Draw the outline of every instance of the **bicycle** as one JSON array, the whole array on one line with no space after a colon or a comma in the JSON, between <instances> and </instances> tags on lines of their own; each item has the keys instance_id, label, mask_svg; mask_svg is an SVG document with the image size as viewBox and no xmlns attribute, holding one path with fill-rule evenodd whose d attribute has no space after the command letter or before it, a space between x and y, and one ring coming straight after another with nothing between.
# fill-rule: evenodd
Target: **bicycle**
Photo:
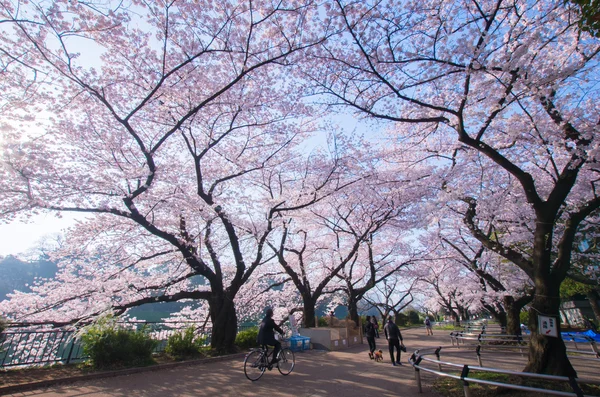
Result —
<instances>
[{"instance_id":1,"label":"bicycle","mask_svg":"<svg viewBox=\"0 0 600 397\"><path fill-rule=\"evenodd\" d=\"M251 349L249 353L246 356L244 362L244 371L245 375L249 380L254 381L258 380L264 373L266 369L271 370L274 365L269 364L271 355L267 346L261 346L261 347ZM287 347L282 349L278 354L279 361L276 364L279 371L282 375L286 376L290 374L294 368L295 364L295 357L293 351Z\"/></svg>"}]
</instances>

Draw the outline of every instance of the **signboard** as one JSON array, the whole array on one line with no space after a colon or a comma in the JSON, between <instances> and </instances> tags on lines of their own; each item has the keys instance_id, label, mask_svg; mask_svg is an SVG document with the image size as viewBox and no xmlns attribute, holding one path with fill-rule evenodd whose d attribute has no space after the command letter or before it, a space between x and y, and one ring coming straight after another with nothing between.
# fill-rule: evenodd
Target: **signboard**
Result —
<instances>
[{"instance_id":1,"label":"signboard","mask_svg":"<svg viewBox=\"0 0 600 397\"><path fill-rule=\"evenodd\" d=\"M557 319L556 317L542 316L538 316L538 328L540 334L552 337L558 337L558 332Z\"/></svg>"}]
</instances>

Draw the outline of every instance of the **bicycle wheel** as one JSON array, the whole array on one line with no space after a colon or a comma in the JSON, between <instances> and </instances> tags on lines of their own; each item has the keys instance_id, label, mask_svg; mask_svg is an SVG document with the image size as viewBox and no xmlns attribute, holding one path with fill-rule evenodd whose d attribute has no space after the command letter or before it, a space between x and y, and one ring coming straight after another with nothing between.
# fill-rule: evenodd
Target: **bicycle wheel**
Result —
<instances>
[{"instance_id":1,"label":"bicycle wheel","mask_svg":"<svg viewBox=\"0 0 600 397\"><path fill-rule=\"evenodd\" d=\"M246 357L244 361L244 371L245 375L249 380L254 381L258 380L264 373L266 368L265 363L264 354L260 351L251 351Z\"/></svg>"},{"instance_id":2,"label":"bicycle wheel","mask_svg":"<svg viewBox=\"0 0 600 397\"><path fill-rule=\"evenodd\" d=\"M295 357L293 351L288 348L283 348L278 355L279 361L277 364L279 372L283 375L287 375L292 372L295 365Z\"/></svg>"}]
</instances>

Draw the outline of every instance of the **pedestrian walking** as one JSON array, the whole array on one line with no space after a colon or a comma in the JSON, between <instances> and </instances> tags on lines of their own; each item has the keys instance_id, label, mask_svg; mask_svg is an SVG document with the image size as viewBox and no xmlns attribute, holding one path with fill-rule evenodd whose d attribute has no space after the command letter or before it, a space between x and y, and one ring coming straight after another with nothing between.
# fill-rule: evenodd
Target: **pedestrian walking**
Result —
<instances>
[{"instance_id":1,"label":"pedestrian walking","mask_svg":"<svg viewBox=\"0 0 600 397\"><path fill-rule=\"evenodd\" d=\"M429 335L433 336L432 325L431 321L427 315L425 319L425 324L427 335Z\"/></svg>"},{"instance_id":2,"label":"pedestrian walking","mask_svg":"<svg viewBox=\"0 0 600 397\"><path fill-rule=\"evenodd\" d=\"M401 346L404 347L403 343L403 339L400 331L396 324L393 322L393 318L394 317L390 316L387 323L384 328L385 336L388 342L389 351L393 366L402 365L401 360ZM394 349L396 349L396 358L394 361Z\"/></svg>"},{"instance_id":3,"label":"pedestrian walking","mask_svg":"<svg viewBox=\"0 0 600 397\"><path fill-rule=\"evenodd\" d=\"M371 321L374 327L375 331L375 337L377 338L381 337L379 335L379 327L376 316L375 315L371 317Z\"/></svg>"},{"instance_id":4,"label":"pedestrian walking","mask_svg":"<svg viewBox=\"0 0 600 397\"><path fill-rule=\"evenodd\" d=\"M369 355L370 359L374 359L374 355L373 355L376 349L375 334L375 329L373 324L371 321L371 316L367 316L366 318L365 331L365 335L367 339L369 346Z\"/></svg>"}]
</instances>

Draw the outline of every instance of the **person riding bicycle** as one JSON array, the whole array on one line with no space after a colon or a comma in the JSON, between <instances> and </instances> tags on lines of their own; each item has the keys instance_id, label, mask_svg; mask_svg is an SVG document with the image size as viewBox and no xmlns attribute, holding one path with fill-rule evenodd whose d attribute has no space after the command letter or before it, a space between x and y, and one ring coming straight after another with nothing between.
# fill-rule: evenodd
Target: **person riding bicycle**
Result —
<instances>
[{"instance_id":1,"label":"person riding bicycle","mask_svg":"<svg viewBox=\"0 0 600 397\"><path fill-rule=\"evenodd\" d=\"M266 308L266 315L262 321L260 325L258 336L258 342L261 346L264 345L270 345L274 346L274 349L272 359L270 365L277 363L280 360L276 357L281 349L281 343L275 339L274 331L276 331L283 335L284 331L278 326L272 318L273 314L273 310L270 308Z\"/></svg>"}]
</instances>

